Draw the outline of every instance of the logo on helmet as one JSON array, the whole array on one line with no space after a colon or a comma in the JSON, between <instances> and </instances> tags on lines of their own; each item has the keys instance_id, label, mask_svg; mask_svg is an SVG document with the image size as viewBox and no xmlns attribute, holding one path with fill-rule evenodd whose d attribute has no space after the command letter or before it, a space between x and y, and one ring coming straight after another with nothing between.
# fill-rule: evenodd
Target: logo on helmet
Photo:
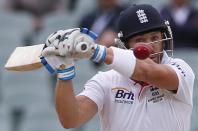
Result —
<instances>
[{"instance_id":1,"label":"logo on helmet","mask_svg":"<svg viewBox=\"0 0 198 131\"><path fill-rule=\"evenodd\" d=\"M148 21L147 17L144 11L144 10L139 9L136 13L139 19L140 23L147 23Z\"/></svg>"}]
</instances>

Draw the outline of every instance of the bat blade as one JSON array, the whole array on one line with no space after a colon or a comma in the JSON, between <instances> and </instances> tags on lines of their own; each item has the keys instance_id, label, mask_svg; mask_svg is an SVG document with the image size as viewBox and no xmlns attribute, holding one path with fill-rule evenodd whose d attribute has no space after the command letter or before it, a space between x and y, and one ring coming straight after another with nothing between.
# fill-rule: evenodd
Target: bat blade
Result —
<instances>
[{"instance_id":1,"label":"bat blade","mask_svg":"<svg viewBox=\"0 0 198 131\"><path fill-rule=\"evenodd\" d=\"M42 50L44 46L44 44L39 44L37 45L21 47L16 47L16 48L10 56L5 65L5 67L7 70L18 71L29 71L37 69L38 69L43 66L42 65L40 62L40 58L39 58L41 54Z\"/></svg>"}]
</instances>

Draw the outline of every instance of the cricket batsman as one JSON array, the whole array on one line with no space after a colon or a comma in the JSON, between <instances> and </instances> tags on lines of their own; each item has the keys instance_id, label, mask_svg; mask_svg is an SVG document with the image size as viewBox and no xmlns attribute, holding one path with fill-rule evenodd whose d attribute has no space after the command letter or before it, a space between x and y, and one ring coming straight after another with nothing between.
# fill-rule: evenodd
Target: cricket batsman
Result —
<instances>
[{"instance_id":1,"label":"cricket batsman","mask_svg":"<svg viewBox=\"0 0 198 131\"><path fill-rule=\"evenodd\" d=\"M52 34L47 38L45 47L42 52L41 60L43 64L49 72L57 74L57 81L55 95L55 104L59 119L64 128L74 128L83 124L92 119L92 117L98 113L100 117L101 131L189 131L190 127L191 116L193 105L193 88L195 76L190 66L183 60L179 58L173 58L173 39L171 29L169 23L163 20L157 10L150 5L144 4L139 5L133 5L123 11L120 15L118 23L118 37L116 41L123 49L115 47L106 47L96 43L97 35L93 32L85 28L81 29L77 28L65 30L60 30ZM100 72L87 81L82 92L75 96L73 89L72 79L75 77L75 69L74 60L84 59L91 60L98 63L104 63L112 69L105 72ZM142 59L136 58L134 54L134 47L143 44L150 47L151 53L148 58Z\"/></svg>"}]
</instances>

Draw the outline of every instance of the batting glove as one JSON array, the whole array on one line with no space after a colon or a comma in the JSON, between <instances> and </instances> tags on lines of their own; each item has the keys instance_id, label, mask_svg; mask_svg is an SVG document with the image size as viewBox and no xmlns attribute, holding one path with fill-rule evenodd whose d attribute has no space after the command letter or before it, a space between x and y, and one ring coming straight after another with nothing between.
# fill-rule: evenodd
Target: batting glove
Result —
<instances>
[{"instance_id":1,"label":"batting glove","mask_svg":"<svg viewBox=\"0 0 198 131\"><path fill-rule=\"evenodd\" d=\"M97 44L94 42L97 38L97 34L93 33L95 32L90 31L86 28L81 28L80 33L81 31L82 35L80 39L79 37L77 40L78 45L76 47L76 52L78 52L78 56L83 55L85 52L85 54L89 54L88 57L89 58L94 62L99 63L103 63L105 61L106 57L106 47L102 45Z\"/></svg>"},{"instance_id":2,"label":"batting glove","mask_svg":"<svg viewBox=\"0 0 198 131\"><path fill-rule=\"evenodd\" d=\"M67 34L71 34L70 33L75 31L77 29L70 29L68 30L60 30L52 34L47 38L45 46L42 52L42 56L41 57L40 56L41 62L50 73L55 73L57 74L57 78L61 80L69 80L75 77L75 71L74 62L73 58L69 57L66 57L60 56L58 48L59 46L60 41L64 38L65 38Z\"/></svg>"},{"instance_id":3,"label":"batting glove","mask_svg":"<svg viewBox=\"0 0 198 131\"><path fill-rule=\"evenodd\" d=\"M104 62L106 57L106 47L101 45L99 45L94 42L97 38L97 34L85 28L81 28L78 33L71 33L68 37L68 39L64 39L63 41L60 41L59 45L58 49L59 48L60 55L64 56L66 55L71 56L76 59L80 59L87 58L92 60L93 62L100 63ZM68 50L68 45L71 48L69 49ZM70 54L67 53L69 52Z\"/></svg>"},{"instance_id":4,"label":"batting glove","mask_svg":"<svg viewBox=\"0 0 198 131\"><path fill-rule=\"evenodd\" d=\"M61 30L60 30L56 32L49 36L46 42L46 45L50 47L52 47L43 51L43 54L54 54L62 56L66 56L71 58L78 59L88 58L97 63L101 63L105 61L106 55L106 47L101 45L99 45L94 42L97 38L97 35L93 32L85 28L79 29L81 28L73 28L75 29Z\"/></svg>"},{"instance_id":5,"label":"batting glove","mask_svg":"<svg viewBox=\"0 0 198 131\"><path fill-rule=\"evenodd\" d=\"M45 47L49 47L51 48L46 48L42 53L44 56L49 55L57 55L71 57L72 55L72 53L74 49L74 44L73 44L75 40L75 38L77 38L80 34L80 29L78 28L72 28L74 29L60 30L55 32L50 35L49 36L46 41ZM63 40L65 42L67 42L67 44L63 44ZM71 42L68 42L69 41Z\"/></svg>"},{"instance_id":6,"label":"batting glove","mask_svg":"<svg viewBox=\"0 0 198 131\"><path fill-rule=\"evenodd\" d=\"M50 73L55 73L57 74L57 78L61 80L69 80L74 78L75 76L75 69L74 62L72 58L61 57L61 56L50 55L48 56L43 56L39 59L41 59L41 62Z\"/></svg>"}]
</instances>

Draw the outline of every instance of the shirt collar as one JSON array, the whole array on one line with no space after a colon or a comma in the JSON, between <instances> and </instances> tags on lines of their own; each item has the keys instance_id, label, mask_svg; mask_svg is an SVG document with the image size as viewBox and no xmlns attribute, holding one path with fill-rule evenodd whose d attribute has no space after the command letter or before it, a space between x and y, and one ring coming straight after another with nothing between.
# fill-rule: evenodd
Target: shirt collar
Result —
<instances>
[{"instance_id":1,"label":"shirt collar","mask_svg":"<svg viewBox=\"0 0 198 131\"><path fill-rule=\"evenodd\" d=\"M163 56L161 62L161 64L166 64L170 62L171 58L172 57L169 57L167 53L164 51L163 52Z\"/></svg>"}]
</instances>

